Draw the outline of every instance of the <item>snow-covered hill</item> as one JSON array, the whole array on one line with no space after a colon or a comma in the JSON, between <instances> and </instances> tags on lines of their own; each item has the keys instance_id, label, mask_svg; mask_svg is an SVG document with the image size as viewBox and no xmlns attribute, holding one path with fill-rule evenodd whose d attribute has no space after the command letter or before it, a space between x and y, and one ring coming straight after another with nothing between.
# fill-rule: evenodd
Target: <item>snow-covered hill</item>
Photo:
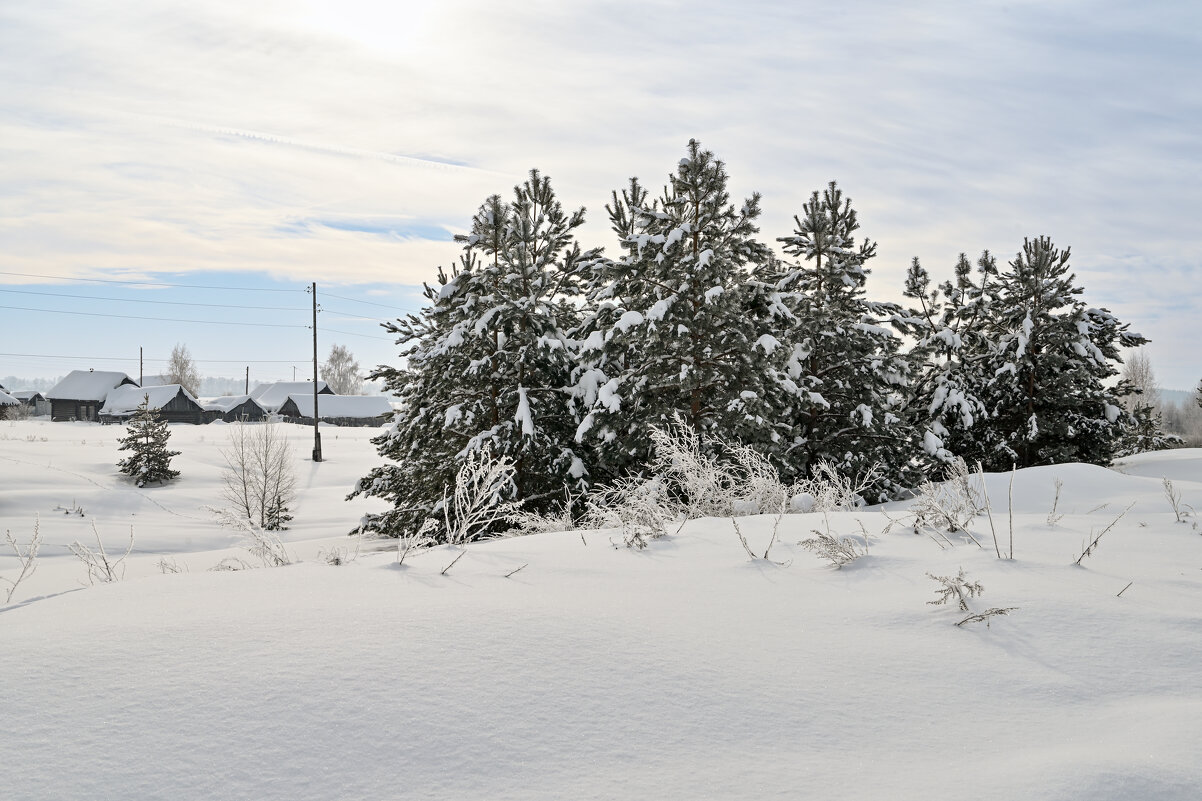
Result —
<instances>
[{"instance_id":1,"label":"snow-covered hill","mask_svg":"<svg viewBox=\"0 0 1202 801\"><path fill-rule=\"evenodd\" d=\"M989 521L979 516L968 536L915 534L904 525L905 503L867 511L738 519L753 549L762 554L779 525L769 560L747 558L730 519L696 520L642 552L621 547L617 532L564 532L428 550L404 561L368 542L350 563L335 567L315 558L319 549L354 545L342 535L364 510L340 498L376 459L363 430L329 429L320 466L304 461L306 430L295 432L304 494L288 544L300 564L239 572L206 571L238 545L202 508L219 502L220 428L173 428L182 476L177 485L135 491L115 474L115 427L0 423L0 524L24 541L38 512L48 541L40 570L0 613L0 709L4 712L5 797L117 799L612 799L776 798L1195 799L1201 783L1202 537L1190 516L1179 524L1164 495L1164 475L1186 503L1202 503L1202 450L1143 455L1110 470L1074 464L1020 471L1013 478L1013 560L996 558ZM89 533L92 518L116 546L134 525L138 550L124 582L80 588L84 568L62 546ZM969 601L972 611L1016 607L1009 615L956 627L968 614L935 601L938 577L961 570L985 591ZM839 536L869 537L867 554L838 571L798 544L828 527ZM1000 548L1010 545L1009 475L992 475L987 482ZM1082 548L1134 501L1133 506L1077 567ZM165 552L188 572L164 575L153 567ZM71 502L86 510L82 519L53 510ZM1056 523L1048 523L1058 478L1062 483Z\"/></svg>"}]
</instances>

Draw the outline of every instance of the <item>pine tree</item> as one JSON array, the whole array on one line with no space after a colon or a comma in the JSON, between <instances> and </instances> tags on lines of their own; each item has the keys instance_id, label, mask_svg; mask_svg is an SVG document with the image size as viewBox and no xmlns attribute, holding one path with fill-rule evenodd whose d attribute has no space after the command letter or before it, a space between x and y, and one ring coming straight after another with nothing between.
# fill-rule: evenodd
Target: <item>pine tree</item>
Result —
<instances>
[{"instance_id":1,"label":"pine tree","mask_svg":"<svg viewBox=\"0 0 1202 801\"><path fill-rule=\"evenodd\" d=\"M767 258L767 248L754 239L760 209L758 193L736 207L730 203L725 165L693 140L659 198L651 200L636 178L606 209L623 253L619 258L595 261L586 288L587 316L579 331L582 365L577 374L576 393L586 414L575 436L597 448L601 476L612 478L645 470L652 451L651 428L671 425L677 415L706 442L718 437L757 444L773 439L772 422L764 392L763 351L756 348L756 329L745 312L749 267Z\"/></svg>"},{"instance_id":2,"label":"pine tree","mask_svg":"<svg viewBox=\"0 0 1202 801\"><path fill-rule=\"evenodd\" d=\"M992 444L985 455L987 469L1006 470L1016 463L1019 467L1075 461L1108 465L1125 430L1135 423L1123 409L1119 390L1104 383L1118 372L1119 347L1135 347L1148 341L1139 334L1132 333L1107 310L1088 307L1079 297L1083 292L1069 266L1070 249L1058 250L1048 237L1024 240L1023 249L998 277L996 296L986 329L995 346L995 364L985 403L989 413Z\"/></svg>"},{"instance_id":3,"label":"pine tree","mask_svg":"<svg viewBox=\"0 0 1202 801\"><path fill-rule=\"evenodd\" d=\"M834 464L842 473L863 477L879 473L869 490L880 500L918 478L911 459L918 451L916 431L902 415L909 368L900 351L901 338L883 324L905 327L906 319L898 305L867 301L865 287L870 271L866 265L876 252L876 244L866 239L857 245L858 216L833 181L823 193L815 191L796 220L794 235L781 238L786 254L802 259L799 263L779 265L772 279L780 302L776 305L780 326L777 338L781 343L780 396L788 407L784 417L792 423L787 457L798 474L807 476L819 460Z\"/></svg>"},{"instance_id":4,"label":"pine tree","mask_svg":"<svg viewBox=\"0 0 1202 801\"><path fill-rule=\"evenodd\" d=\"M171 459L181 452L167 450L170 433L166 421L161 419L157 409L149 408L149 396L145 395L129 423L126 436L120 439L119 451L129 450L131 454L117 463L120 472L132 476L139 488L152 481L160 483L177 477L180 473L170 468Z\"/></svg>"},{"instance_id":5,"label":"pine tree","mask_svg":"<svg viewBox=\"0 0 1202 801\"><path fill-rule=\"evenodd\" d=\"M577 277L594 253L581 251L573 233L584 221L584 208L566 214L546 178L534 170L509 203L491 196L474 216L471 234L460 238L465 247L458 266L450 276L440 269L438 286L424 288L429 305L418 315L384 325L404 348L405 367L381 367L370 377L383 379L386 389L398 396L403 406L388 431L373 440L380 454L391 460L362 479L351 496L362 494L389 499L394 509L366 520L367 528L392 536L421 526L427 517L440 510L444 493L469 454L487 449L496 458L506 457L514 466L512 485L498 501L518 501L531 511L550 511L564 502L564 486L581 484L586 474L585 462L572 441L578 422L567 386L575 363L567 331L578 322L573 298Z\"/></svg>"},{"instance_id":6,"label":"pine tree","mask_svg":"<svg viewBox=\"0 0 1202 801\"><path fill-rule=\"evenodd\" d=\"M909 311L910 332L916 340L909 352L914 378L908 394L908 416L914 426L924 434L924 450L944 464L957 455L971 465L983 459L986 446L988 412L981 400L992 377L992 352L984 324L991 314L991 299L995 289L993 282L997 272L996 259L985 250L974 267L962 252L954 268L954 280L946 281L932 290L929 276L915 256L908 271L904 295L919 302L919 308Z\"/></svg>"}]
</instances>

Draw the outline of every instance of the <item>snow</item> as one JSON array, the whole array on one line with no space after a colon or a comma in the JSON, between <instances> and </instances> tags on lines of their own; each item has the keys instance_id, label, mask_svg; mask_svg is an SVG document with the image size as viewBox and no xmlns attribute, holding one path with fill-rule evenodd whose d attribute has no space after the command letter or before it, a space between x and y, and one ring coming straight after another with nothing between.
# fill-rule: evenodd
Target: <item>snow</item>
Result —
<instances>
[{"instance_id":1,"label":"snow","mask_svg":"<svg viewBox=\"0 0 1202 801\"><path fill-rule=\"evenodd\" d=\"M294 394L307 394L311 396L313 392L313 383L309 381L302 381L298 382L279 382L258 385L250 394L265 410L274 413ZM325 381L318 381L318 392L325 390L327 386Z\"/></svg>"},{"instance_id":2,"label":"snow","mask_svg":"<svg viewBox=\"0 0 1202 801\"><path fill-rule=\"evenodd\" d=\"M17 398L5 392L0 391L0 406L6 406L19 405L21 401Z\"/></svg>"},{"instance_id":3,"label":"snow","mask_svg":"<svg viewBox=\"0 0 1202 801\"><path fill-rule=\"evenodd\" d=\"M144 387L122 385L110 391L100 412L109 415L119 415L132 414L140 405L144 399L149 398L148 409L159 409L171 401L182 391L186 397L196 402L196 398L179 384L169 384Z\"/></svg>"},{"instance_id":4,"label":"snow","mask_svg":"<svg viewBox=\"0 0 1202 801\"><path fill-rule=\"evenodd\" d=\"M764 334L759 337L756 342L756 346L762 349L767 355L771 355L780 345L779 340L770 334Z\"/></svg>"},{"instance_id":5,"label":"snow","mask_svg":"<svg viewBox=\"0 0 1202 801\"><path fill-rule=\"evenodd\" d=\"M671 297L673 298L661 299L653 304L647 312L646 317L651 320L662 320L674 301L676 296Z\"/></svg>"},{"instance_id":6,"label":"snow","mask_svg":"<svg viewBox=\"0 0 1202 801\"><path fill-rule=\"evenodd\" d=\"M201 404L204 409L211 411L228 412L247 401L254 399L249 395L235 395L233 396L223 396L215 398L205 399Z\"/></svg>"},{"instance_id":7,"label":"snow","mask_svg":"<svg viewBox=\"0 0 1202 801\"><path fill-rule=\"evenodd\" d=\"M321 418L347 418L366 419L393 414L393 410L386 397L377 395L373 396L361 396L321 395L318 400L318 410ZM309 394L293 394L287 397L296 405L301 417L313 418L314 402L311 383Z\"/></svg>"},{"instance_id":8,"label":"snow","mask_svg":"<svg viewBox=\"0 0 1202 801\"><path fill-rule=\"evenodd\" d=\"M515 421L520 427L523 436L532 437L535 435L535 427L525 388L518 386L518 393L519 399L515 417Z\"/></svg>"},{"instance_id":9,"label":"snow","mask_svg":"<svg viewBox=\"0 0 1202 801\"><path fill-rule=\"evenodd\" d=\"M644 317L640 312L631 310L624 312L616 322L614 327L622 332L626 332L631 328L640 325L644 322Z\"/></svg>"},{"instance_id":10,"label":"snow","mask_svg":"<svg viewBox=\"0 0 1202 801\"><path fill-rule=\"evenodd\" d=\"M776 560L747 559L730 519L698 519L641 552L610 546L618 531L551 533L418 553L398 568L389 544L366 541L352 563L335 568L316 558L320 549L356 547L344 534L371 503L341 500L355 480L379 462L365 429L337 429L323 437L324 463L295 457L300 489L294 529L283 533L298 565L229 573L206 570L238 548L202 506L219 503L222 438L210 427L171 426L181 478L163 487L139 490L116 474L116 430L88 423L0 422L0 501L5 527L25 542L39 513L46 540L39 569L0 613L0 707L5 713L6 798L173 799L487 798L492 799L836 798L843 799L1193 799L1202 780L1202 689L1196 677L1202 650L1202 540L1192 518L1176 524L1160 481L1169 475L1187 503L1202 502L1202 450L1132 456L1112 470L1075 463L1016 471L1014 483L1014 560L997 559L985 517L970 524L983 549L957 534L944 543L888 522L905 514L906 503L855 511L739 518L752 550ZM94 520L112 553L134 524L137 548L121 583L81 588L83 570L64 545L90 536ZM957 628L966 613L934 604L935 576L960 570L986 588L972 608L1017 607L1009 616ZM819 530L856 538L870 533L869 554L836 571L796 543ZM1002 551L1009 534L1009 473L986 476ZM1136 504L1078 567L1083 541L1104 528L1133 500ZM305 453L308 429L285 425L295 453ZM187 572L161 576L154 565L166 553ZM1057 478L1062 481L1058 524L1047 524ZM53 512L73 499L87 511L84 518ZM13 557L0 557L0 576L12 576Z\"/></svg>"},{"instance_id":11,"label":"snow","mask_svg":"<svg viewBox=\"0 0 1202 801\"><path fill-rule=\"evenodd\" d=\"M133 381L123 372L74 370L44 395L49 399L104 401L111 390L123 383Z\"/></svg>"}]
</instances>

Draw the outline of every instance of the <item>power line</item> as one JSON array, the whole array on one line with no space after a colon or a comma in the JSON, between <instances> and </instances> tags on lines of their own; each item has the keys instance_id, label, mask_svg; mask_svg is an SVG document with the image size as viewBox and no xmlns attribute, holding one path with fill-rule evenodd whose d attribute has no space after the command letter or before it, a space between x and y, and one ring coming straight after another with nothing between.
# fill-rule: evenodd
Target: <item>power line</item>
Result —
<instances>
[{"instance_id":1,"label":"power line","mask_svg":"<svg viewBox=\"0 0 1202 801\"><path fill-rule=\"evenodd\" d=\"M44 354L0 353L0 357L41 358L80 361L137 361L138 357L131 356L117 357L73 356L64 356ZM308 357L298 359L280 360L230 359L192 359L193 362L204 363L251 364L293 364L306 362ZM170 362L170 358L155 358L147 357L142 360L149 362Z\"/></svg>"},{"instance_id":2,"label":"power line","mask_svg":"<svg viewBox=\"0 0 1202 801\"><path fill-rule=\"evenodd\" d=\"M274 307L187 302L141 299L131 299L107 297L101 297L64 293L41 292L28 290L17 290L0 288L0 292L56 297L60 297L117 302L148 303L153 304L192 306L218 308L291 311L308 311L300 307Z\"/></svg>"},{"instance_id":3,"label":"power line","mask_svg":"<svg viewBox=\"0 0 1202 801\"><path fill-rule=\"evenodd\" d=\"M380 322L380 316L364 316L333 309L329 309L319 306L319 312L323 312L358 319L367 320L375 322Z\"/></svg>"},{"instance_id":4,"label":"power line","mask_svg":"<svg viewBox=\"0 0 1202 801\"><path fill-rule=\"evenodd\" d=\"M109 279L87 278L72 276L65 276L30 274L16 272L0 271L1 275L83 282L90 282L114 284L182 288L241 291L278 292L287 292L304 293L304 289L292 289L224 286L214 285L203 285L181 284L150 280L136 281Z\"/></svg>"},{"instance_id":5,"label":"power line","mask_svg":"<svg viewBox=\"0 0 1202 801\"><path fill-rule=\"evenodd\" d=\"M395 311L411 312L416 310L412 308L404 308L357 299L346 297L323 291L323 296L335 298L342 300L389 309Z\"/></svg>"},{"instance_id":6,"label":"power line","mask_svg":"<svg viewBox=\"0 0 1202 801\"><path fill-rule=\"evenodd\" d=\"M374 335L343 331L322 327L319 331L329 333L337 333L352 336L377 339L395 342L395 338L391 337Z\"/></svg>"},{"instance_id":7,"label":"power line","mask_svg":"<svg viewBox=\"0 0 1202 801\"><path fill-rule=\"evenodd\" d=\"M183 323L190 323L220 325L230 325L256 327L289 328L297 328L308 329L310 326L290 324L255 323L224 321L202 320L191 320L174 318L146 317L134 315L125 315L56 310L0 305L0 309L4 309L85 316Z\"/></svg>"}]
</instances>

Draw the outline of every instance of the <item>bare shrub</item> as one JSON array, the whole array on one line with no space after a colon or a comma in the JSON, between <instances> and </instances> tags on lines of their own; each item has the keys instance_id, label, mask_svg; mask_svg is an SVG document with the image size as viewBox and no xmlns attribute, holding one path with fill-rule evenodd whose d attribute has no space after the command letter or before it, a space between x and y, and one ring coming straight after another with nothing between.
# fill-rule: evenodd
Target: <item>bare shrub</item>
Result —
<instances>
[{"instance_id":1,"label":"bare shrub","mask_svg":"<svg viewBox=\"0 0 1202 801\"><path fill-rule=\"evenodd\" d=\"M88 545L75 541L68 546L70 552L83 562L87 570L88 584L93 585L97 583L110 583L120 581L124 576L126 559L132 551L134 544L134 530L131 526L128 546L120 557L111 558L106 551L94 521L92 527L96 542L96 550L92 550Z\"/></svg>"},{"instance_id":2,"label":"bare shrub","mask_svg":"<svg viewBox=\"0 0 1202 801\"><path fill-rule=\"evenodd\" d=\"M516 531L522 534L551 533L572 531L576 525L573 516L573 507L576 500L569 489L565 487L565 504L557 510L543 514L522 509L517 509L510 514L509 521Z\"/></svg>"},{"instance_id":3,"label":"bare shrub","mask_svg":"<svg viewBox=\"0 0 1202 801\"><path fill-rule=\"evenodd\" d=\"M156 565L162 574L178 574L183 572L179 565L173 557L161 557Z\"/></svg>"},{"instance_id":4,"label":"bare shrub","mask_svg":"<svg viewBox=\"0 0 1202 801\"><path fill-rule=\"evenodd\" d=\"M1180 491L1175 489L1170 479L1165 476L1162 480L1164 489L1164 493L1173 510L1177 523L1185 523L1187 518L1192 510L1192 507L1181 502L1182 496Z\"/></svg>"},{"instance_id":5,"label":"bare shrub","mask_svg":"<svg viewBox=\"0 0 1202 801\"><path fill-rule=\"evenodd\" d=\"M209 569L212 572L229 572L253 569L253 565L238 557L226 557Z\"/></svg>"},{"instance_id":6,"label":"bare shrub","mask_svg":"<svg viewBox=\"0 0 1202 801\"><path fill-rule=\"evenodd\" d=\"M985 612L971 614L955 624L958 627L971 622L985 622L988 629L990 626L990 621L992 617L999 616L1006 616L1012 611L1016 611L1020 607L1008 607L1004 608L991 608L984 611Z\"/></svg>"},{"instance_id":7,"label":"bare shrub","mask_svg":"<svg viewBox=\"0 0 1202 801\"><path fill-rule=\"evenodd\" d=\"M17 589L23 580L33 575L37 567L37 559L42 540L40 529L40 519L35 517L33 533L28 543L23 549L10 531L6 530L5 540L15 553L20 567L20 571L15 579L0 576L0 581L4 581L9 585L6 591L6 604L10 603Z\"/></svg>"},{"instance_id":8,"label":"bare shrub","mask_svg":"<svg viewBox=\"0 0 1202 801\"><path fill-rule=\"evenodd\" d=\"M287 551L283 542L275 531L263 528L253 521L242 517L240 510L236 512L228 509L209 509L217 515L219 525L241 531L244 536L242 547L259 560L263 567L277 567L292 564L293 560Z\"/></svg>"},{"instance_id":9,"label":"bare shrub","mask_svg":"<svg viewBox=\"0 0 1202 801\"><path fill-rule=\"evenodd\" d=\"M585 510L581 523L585 528L620 528L626 547L646 548L650 540L666 536L670 522L687 520L680 505L669 497L662 480L658 476L647 479L621 479L608 486L600 487L585 499Z\"/></svg>"},{"instance_id":10,"label":"bare shrub","mask_svg":"<svg viewBox=\"0 0 1202 801\"><path fill-rule=\"evenodd\" d=\"M911 511L915 518L915 527L928 526L951 533L963 532L971 535L968 530L969 523L987 509L987 504L982 493L974 483L974 477L962 458L957 457L949 464L948 479L938 483L926 481L918 489Z\"/></svg>"},{"instance_id":11,"label":"bare shrub","mask_svg":"<svg viewBox=\"0 0 1202 801\"><path fill-rule=\"evenodd\" d=\"M942 605L954 598L957 602L960 611L966 612L971 611L967 600L983 593L984 587L978 582L967 582L963 568L960 568L957 575L953 577L945 576L937 576L930 573L925 574L942 586L936 590L937 599L926 602L930 605Z\"/></svg>"},{"instance_id":12,"label":"bare shrub","mask_svg":"<svg viewBox=\"0 0 1202 801\"><path fill-rule=\"evenodd\" d=\"M863 492L879 478L880 468L874 465L864 475L857 478L840 474L836 465L828 460L819 460L812 466L809 477L798 482L791 488L790 511L803 512L849 511L864 505Z\"/></svg>"},{"instance_id":13,"label":"bare shrub","mask_svg":"<svg viewBox=\"0 0 1202 801\"><path fill-rule=\"evenodd\" d=\"M429 532L438 527L436 518L428 518L420 529L404 531L397 537L397 565L403 565L404 560L411 552L429 547L437 543Z\"/></svg>"},{"instance_id":14,"label":"bare shrub","mask_svg":"<svg viewBox=\"0 0 1202 801\"><path fill-rule=\"evenodd\" d=\"M1049 527L1054 526L1062 519L1064 515L1058 513L1058 506L1063 486L1063 481L1058 478L1054 478L1054 487L1055 493L1052 508L1047 518L1047 523Z\"/></svg>"},{"instance_id":15,"label":"bare shrub","mask_svg":"<svg viewBox=\"0 0 1202 801\"><path fill-rule=\"evenodd\" d=\"M295 475L293 469L291 448L278 424L269 422L252 424L239 423L229 426L227 446L220 451L226 463L222 473L223 487L222 496L240 515L260 528L273 531L286 528L286 523L291 520L290 508L295 499Z\"/></svg>"},{"instance_id":16,"label":"bare shrub","mask_svg":"<svg viewBox=\"0 0 1202 801\"><path fill-rule=\"evenodd\" d=\"M815 529L813 532L816 536L799 543L804 547L812 552L817 556L828 561L834 568L839 569L867 554L867 546L862 550L857 542L851 538L839 538L827 532L822 532Z\"/></svg>"},{"instance_id":17,"label":"bare shrub","mask_svg":"<svg viewBox=\"0 0 1202 801\"><path fill-rule=\"evenodd\" d=\"M1080 565L1085 558L1092 555L1099 545L1101 538L1113 528L1127 513L1134 505L1133 501L1108 525L1085 545L1083 551L1074 564Z\"/></svg>"},{"instance_id":18,"label":"bare shrub","mask_svg":"<svg viewBox=\"0 0 1202 801\"><path fill-rule=\"evenodd\" d=\"M480 450L469 452L457 472L453 490L445 487L443 499L435 511L441 511L442 536L432 536L437 529L437 518L428 518L421 529L429 536L449 544L463 544L495 533L499 525L507 523L518 509L519 503L503 500L505 494L513 485L515 470L513 463L506 455L494 457L487 445Z\"/></svg>"},{"instance_id":19,"label":"bare shrub","mask_svg":"<svg viewBox=\"0 0 1202 801\"><path fill-rule=\"evenodd\" d=\"M351 563L354 559L348 548L340 546L335 546L328 549L320 549L317 555L317 559L331 566L340 566Z\"/></svg>"}]
</instances>

